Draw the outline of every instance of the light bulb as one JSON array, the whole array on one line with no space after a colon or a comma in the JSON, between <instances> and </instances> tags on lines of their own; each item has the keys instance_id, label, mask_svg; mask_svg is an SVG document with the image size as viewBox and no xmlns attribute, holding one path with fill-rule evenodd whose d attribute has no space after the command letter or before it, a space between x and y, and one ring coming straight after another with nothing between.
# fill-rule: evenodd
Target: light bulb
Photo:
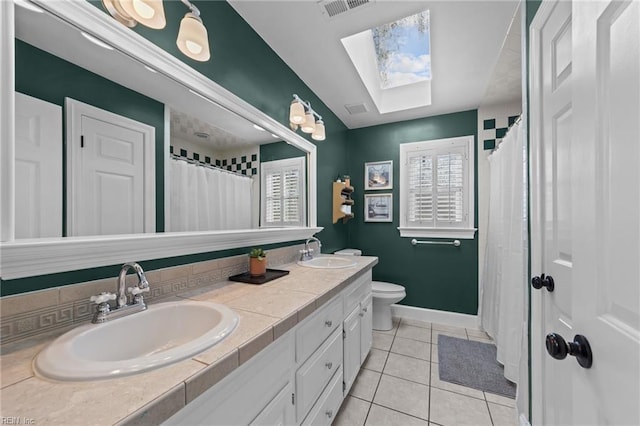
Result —
<instances>
[{"instance_id":1,"label":"light bulb","mask_svg":"<svg viewBox=\"0 0 640 426\"><path fill-rule=\"evenodd\" d=\"M304 107L298 100L293 100L290 106L290 122L296 124L302 124L305 120L305 116Z\"/></svg>"},{"instance_id":2,"label":"light bulb","mask_svg":"<svg viewBox=\"0 0 640 426\"><path fill-rule=\"evenodd\" d=\"M301 124L301 130L305 133L312 133L315 129L315 122L313 114L309 111L308 113L307 111L305 122Z\"/></svg>"},{"instance_id":3,"label":"light bulb","mask_svg":"<svg viewBox=\"0 0 640 426\"><path fill-rule=\"evenodd\" d=\"M312 139L316 140L321 141L325 140L326 137L325 132L325 128L324 124L322 120L318 120L315 124L315 129L312 134Z\"/></svg>"},{"instance_id":4,"label":"light bulb","mask_svg":"<svg viewBox=\"0 0 640 426\"><path fill-rule=\"evenodd\" d=\"M166 25L166 21L163 4L162 0L116 0L124 11L132 18L139 23L153 29L163 29Z\"/></svg>"},{"instance_id":5,"label":"light bulb","mask_svg":"<svg viewBox=\"0 0 640 426\"><path fill-rule=\"evenodd\" d=\"M203 62L210 59L210 55L207 31L200 18L192 13L187 13L181 22L177 40L177 45L181 52L192 59Z\"/></svg>"}]
</instances>

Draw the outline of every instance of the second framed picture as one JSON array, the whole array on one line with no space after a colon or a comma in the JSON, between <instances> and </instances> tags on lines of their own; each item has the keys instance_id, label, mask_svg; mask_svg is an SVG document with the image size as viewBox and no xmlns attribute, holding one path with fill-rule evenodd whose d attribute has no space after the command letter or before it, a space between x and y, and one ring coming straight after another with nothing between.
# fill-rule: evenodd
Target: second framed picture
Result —
<instances>
[{"instance_id":1,"label":"second framed picture","mask_svg":"<svg viewBox=\"0 0 640 426\"><path fill-rule=\"evenodd\" d=\"M365 186L364 190L385 190L392 189L393 167L393 163L392 159L387 161L371 162L365 163Z\"/></svg>"},{"instance_id":2,"label":"second framed picture","mask_svg":"<svg viewBox=\"0 0 640 426\"><path fill-rule=\"evenodd\" d=\"M365 194L364 212L365 222L392 222L393 204L392 200L393 194L391 193L386 193L384 194Z\"/></svg>"}]
</instances>

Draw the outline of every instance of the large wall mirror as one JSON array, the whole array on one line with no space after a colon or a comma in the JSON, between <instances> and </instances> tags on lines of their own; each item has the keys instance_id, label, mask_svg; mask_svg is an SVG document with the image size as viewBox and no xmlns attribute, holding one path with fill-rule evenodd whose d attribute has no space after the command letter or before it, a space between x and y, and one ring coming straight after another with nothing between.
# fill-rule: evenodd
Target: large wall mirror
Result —
<instances>
[{"instance_id":1,"label":"large wall mirror","mask_svg":"<svg viewBox=\"0 0 640 426\"><path fill-rule=\"evenodd\" d=\"M3 99L2 162L2 279L11 279L112 264L304 239L321 230L316 227L315 146L135 33L116 22L87 2L22 1L2 3L3 47L15 37L14 56L3 49L2 62L12 64L15 92L10 102ZM300 205L292 210L300 219L273 216L265 221L265 183L273 183L260 174L267 159L263 152L300 158L301 167L298 174ZM3 75L3 89L10 81Z\"/></svg>"}]
</instances>

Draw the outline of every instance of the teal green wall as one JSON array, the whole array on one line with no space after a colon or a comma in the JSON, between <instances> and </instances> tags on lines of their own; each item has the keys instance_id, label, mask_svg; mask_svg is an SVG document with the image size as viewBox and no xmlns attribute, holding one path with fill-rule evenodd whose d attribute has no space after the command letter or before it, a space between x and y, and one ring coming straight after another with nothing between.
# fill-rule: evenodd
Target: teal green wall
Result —
<instances>
[{"instance_id":1,"label":"teal green wall","mask_svg":"<svg viewBox=\"0 0 640 426\"><path fill-rule=\"evenodd\" d=\"M288 109L294 92L311 104L316 112L324 117L327 139L321 142L312 141L307 134L299 133L317 145L318 167L317 179L318 215L318 226L325 228L319 235L323 242L323 251L327 252L347 246L347 233L345 227L331 224L331 192L333 177L347 172L347 130L343 123L334 115L306 85L271 49L235 11L226 1L192 1L200 10L208 32L212 55L211 60L205 63L196 62L184 56L177 48L175 43L181 18L188 10L180 1L164 1L167 24L164 30L152 30L139 25L134 30L168 52L281 123L288 127ZM118 265L14 280L0 280L0 294L7 295L115 276L119 271ZM216 252L143 262L143 267L150 270L222 257L245 252L244 248L236 251ZM101 1L90 1L102 11ZM32 81L46 85L37 75ZM107 106L95 105L108 110ZM79 95L76 99L84 101ZM32 72L42 71L35 68Z\"/></svg>"},{"instance_id":2,"label":"teal green wall","mask_svg":"<svg viewBox=\"0 0 640 426\"><path fill-rule=\"evenodd\" d=\"M156 179L156 230L160 232L164 231L164 161L163 157L164 147L164 108L163 104L84 69L21 41L16 39L15 48L15 87L18 92L61 106L64 112L65 96L155 127ZM66 223L63 223L63 230L66 230ZM66 201L63 205L66 211Z\"/></svg>"},{"instance_id":3,"label":"teal green wall","mask_svg":"<svg viewBox=\"0 0 640 426\"><path fill-rule=\"evenodd\" d=\"M474 135L475 158L474 171L477 169L477 110L462 112L353 130L349 131L349 145L348 149L349 171L354 188L355 218L349 222L349 245L362 250L365 255L379 256L379 262L372 272L374 280L387 281L403 285L406 289L407 296L401 303L406 305L476 315L478 305L478 247L477 236L472 240L462 240L461 247L419 245L414 247L410 243L410 238L401 238L397 229L399 225L399 146L403 143L470 135ZM393 223L363 222L364 190L364 163L368 162L393 160ZM477 201L477 170L475 174L475 198ZM367 194L385 193L390 191L366 191ZM473 215L477 224L477 204Z\"/></svg>"}]
</instances>

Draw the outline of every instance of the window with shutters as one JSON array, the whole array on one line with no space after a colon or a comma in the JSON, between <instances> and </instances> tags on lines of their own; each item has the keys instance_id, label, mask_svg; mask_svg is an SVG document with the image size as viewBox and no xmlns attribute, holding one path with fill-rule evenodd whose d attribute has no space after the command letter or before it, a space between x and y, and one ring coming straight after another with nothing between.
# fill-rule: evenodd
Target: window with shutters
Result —
<instances>
[{"instance_id":1,"label":"window with shutters","mask_svg":"<svg viewBox=\"0 0 640 426\"><path fill-rule=\"evenodd\" d=\"M404 144L400 144L400 225L399 230L402 237L473 238L476 230L474 226L474 136L461 137Z\"/></svg>"},{"instance_id":2,"label":"window with shutters","mask_svg":"<svg viewBox=\"0 0 640 426\"><path fill-rule=\"evenodd\" d=\"M287 159L261 163L261 227L283 227L306 226L305 195L305 157Z\"/></svg>"}]
</instances>

